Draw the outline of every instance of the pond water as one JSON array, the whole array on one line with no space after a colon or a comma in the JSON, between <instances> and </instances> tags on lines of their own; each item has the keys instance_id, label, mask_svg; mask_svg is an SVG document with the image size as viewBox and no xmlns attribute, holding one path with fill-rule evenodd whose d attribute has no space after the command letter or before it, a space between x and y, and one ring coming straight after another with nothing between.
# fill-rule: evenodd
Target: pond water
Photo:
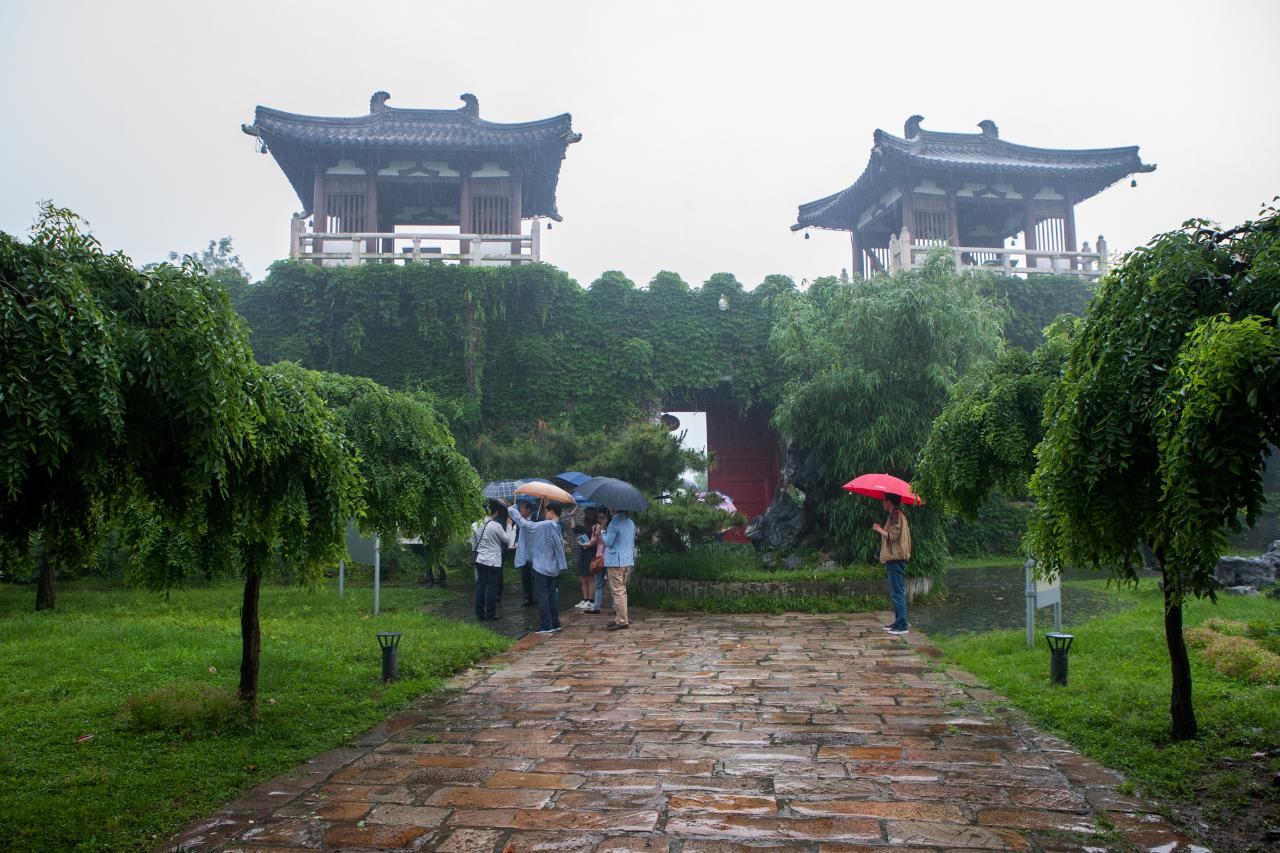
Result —
<instances>
[{"instance_id":1,"label":"pond water","mask_svg":"<svg viewBox=\"0 0 1280 853\"><path fill-rule=\"evenodd\" d=\"M1024 569L1019 565L976 568L951 568L944 577L946 591L945 598L909 609L909 620L913 626L930 635L945 635L1001 629L1025 629ZM1084 589L1064 584L1062 591L1063 624L1071 624L1124 607L1119 599L1108 590ZM1050 606L1037 611L1037 633L1052 630L1053 611ZM1096 580L1105 578L1104 573L1073 570L1064 574L1064 580Z\"/></svg>"}]
</instances>

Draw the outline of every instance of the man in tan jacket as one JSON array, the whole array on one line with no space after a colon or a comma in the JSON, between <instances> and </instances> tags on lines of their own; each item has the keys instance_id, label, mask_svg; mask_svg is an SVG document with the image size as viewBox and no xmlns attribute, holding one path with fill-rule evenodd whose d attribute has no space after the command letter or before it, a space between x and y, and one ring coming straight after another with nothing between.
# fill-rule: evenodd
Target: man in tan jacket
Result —
<instances>
[{"instance_id":1,"label":"man in tan jacket","mask_svg":"<svg viewBox=\"0 0 1280 853\"><path fill-rule=\"evenodd\" d=\"M911 555L911 534L905 515L901 509L901 497L895 494L887 494L881 503L889 514L885 525L873 524L872 529L882 537L879 559L886 569L889 591L889 597L895 611L895 619L892 625L886 627L887 633L900 635L908 632L905 580L905 566Z\"/></svg>"}]
</instances>

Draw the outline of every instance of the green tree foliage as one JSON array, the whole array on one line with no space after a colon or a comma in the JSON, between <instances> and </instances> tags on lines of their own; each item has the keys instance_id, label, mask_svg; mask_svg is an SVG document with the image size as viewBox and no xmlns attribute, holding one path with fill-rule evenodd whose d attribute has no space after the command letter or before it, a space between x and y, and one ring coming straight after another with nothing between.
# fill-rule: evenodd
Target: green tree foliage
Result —
<instances>
[{"instance_id":1,"label":"green tree foliage","mask_svg":"<svg viewBox=\"0 0 1280 853\"><path fill-rule=\"evenodd\" d=\"M773 420L783 436L806 450L817 465L826 488L820 494L806 494L806 501L815 500L829 541L844 561L875 560L879 539L869 529L884 513L876 501L843 495L839 486L860 473L885 472L910 480L933 419L943 409L952 385L974 365L994 357L1001 342L1001 312L991 299L981 295L979 277L957 274L947 254L935 252L921 268L875 278L852 287L831 279L818 280L807 294L787 297L770 339L771 347L790 374ZM938 508L927 506L912 510L914 571L937 572L945 562L945 536Z\"/></svg>"},{"instance_id":2,"label":"green tree foliage","mask_svg":"<svg viewBox=\"0 0 1280 853\"><path fill-rule=\"evenodd\" d=\"M1044 396L1061 374L1078 321L1064 318L1045 331L1044 343L1031 354L1020 348L1006 349L996 360L978 365L953 387L947 405L934 421L917 466L913 486L929 501L946 512L975 520L995 488L1013 500L1025 497L1028 480L1035 466L1035 449L1043 436Z\"/></svg>"},{"instance_id":3,"label":"green tree foliage","mask_svg":"<svg viewBox=\"0 0 1280 853\"><path fill-rule=\"evenodd\" d=\"M365 513L358 523L363 532L379 534L386 542L394 543L398 536L421 537L430 558L451 541L465 535L472 521L484 513L480 479L470 464L455 448L452 434L423 394L393 391L368 379L305 370L291 363L281 363L276 369L311 385L336 414L348 440L357 452Z\"/></svg>"},{"instance_id":4,"label":"green tree foliage","mask_svg":"<svg viewBox=\"0 0 1280 853\"><path fill-rule=\"evenodd\" d=\"M211 239L204 250L188 254L171 251L168 255L168 262L173 266L192 265L209 278L222 286L234 301L241 298L251 282L250 276L239 255L234 251L232 237L226 236L216 240ZM143 271L151 271L160 265L151 263L143 266Z\"/></svg>"},{"instance_id":5,"label":"green tree foliage","mask_svg":"<svg viewBox=\"0 0 1280 853\"><path fill-rule=\"evenodd\" d=\"M1038 502L1028 539L1041 565L1052 574L1071 564L1104 568L1120 579L1133 579L1141 545L1150 545L1163 571L1166 637L1172 664L1171 712L1175 739L1196 735L1189 666L1181 630L1183 597L1214 595L1213 564L1223 545L1223 526L1253 521L1262 502L1261 474L1269 443L1279 441L1275 318L1280 305L1280 216L1271 208L1260 218L1224 232L1205 221L1192 221L1129 255L1106 279L1071 350L1061 381L1046 396L1046 432L1030 487Z\"/></svg>"},{"instance_id":6,"label":"green tree foliage","mask_svg":"<svg viewBox=\"0 0 1280 853\"><path fill-rule=\"evenodd\" d=\"M660 502L653 502L638 521L640 538L658 552L685 552L698 545L712 542L717 534L732 527L744 524L747 520L739 513L729 513L717 507L723 498L718 493L708 492L704 497L691 490L680 489L670 494L669 498Z\"/></svg>"},{"instance_id":7,"label":"green tree foliage","mask_svg":"<svg viewBox=\"0 0 1280 853\"><path fill-rule=\"evenodd\" d=\"M138 577L161 589L180 579L177 560L159 558L187 547L212 569L237 569L245 578L241 696L251 707L256 700L259 637L257 605L261 576L272 561L305 573L338 554L346 519L361 512L355 463L343 434L322 401L302 382L255 363L243 327L224 290L192 267L163 265L142 273L123 254L105 254L72 213L46 204L28 245L0 233L0 317L5 333L0 339L0 436L0 493L5 501L1 533L10 551L23 551L33 535L40 535L51 558L92 552L102 518L142 510L151 520L152 542L171 532L173 545L151 547ZM41 590L52 606L53 570L42 572Z\"/></svg>"}]
</instances>

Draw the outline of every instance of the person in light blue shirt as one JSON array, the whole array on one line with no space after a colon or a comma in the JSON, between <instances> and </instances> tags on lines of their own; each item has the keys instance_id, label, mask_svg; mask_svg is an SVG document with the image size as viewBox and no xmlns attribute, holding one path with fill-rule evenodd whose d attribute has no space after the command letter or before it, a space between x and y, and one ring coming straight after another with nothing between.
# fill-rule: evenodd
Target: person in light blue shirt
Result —
<instances>
[{"instance_id":1,"label":"person in light blue shirt","mask_svg":"<svg viewBox=\"0 0 1280 853\"><path fill-rule=\"evenodd\" d=\"M516 531L515 564L521 578L522 594L522 603L525 607L534 605L533 572L527 547L527 537L517 527ZM532 503L528 500L518 497L516 504L522 516L528 520L537 520L531 518L533 507Z\"/></svg>"},{"instance_id":2,"label":"person in light blue shirt","mask_svg":"<svg viewBox=\"0 0 1280 853\"><path fill-rule=\"evenodd\" d=\"M615 620L606 627L611 631L629 628L626 585L635 562L635 525L626 512L619 511L612 514L604 533L605 561L615 613Z\"/></svg>"},{"instance_id":3,"label":"person in light blue shirt","mask_svg":"<svg viewBox=\"0 0 1280 853\"><path fill-rule=\"evenodd\" d=\"M521 538L525 540L526 555L532 565L534 590L542 626L535 633L550 634L560 631L558 575L567 568L563 542L563 534L559 522L560 504L552 503L547 506L543 521L533 522L526 518L514 507L508 508L508 514L521 531Z\"/></svg>"}]
</instances>

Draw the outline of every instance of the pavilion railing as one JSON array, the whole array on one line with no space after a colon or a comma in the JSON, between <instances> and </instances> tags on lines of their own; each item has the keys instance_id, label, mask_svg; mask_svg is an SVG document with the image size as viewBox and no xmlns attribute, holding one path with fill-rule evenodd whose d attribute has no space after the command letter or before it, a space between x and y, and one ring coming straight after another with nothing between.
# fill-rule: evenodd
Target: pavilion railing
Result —
<instances>
[{"instance_id":1,"label":"pavilion railing","mask_svg":"<svg viewBox=\"0 0 1280 853\"><path fill-rule=\"evenodd\" d=\"M439 232L308 232L301 218L295 215L291 223L289 258L331 265L352 265L371 262L413 262L446 261L469 265L496 263L513 264L538 262L540 258L540 220L533 220L530 234L478 234Z\"/></svg>"},{"instance_id":2,"label":"pavilion railing","mask_svg":"<svg viewBox=\"0 0 1280 853\"><path fill-rule=\"evenodd\" d=\"M1108 266L1107 244L1102 235L1097 239L1097 251L1092 251L1086 241L1082 251L1048 250L1021 248L953 246L935 243L915 243L906 227L900 235L891 235L888 251L889 271L918 267L929 252L942 248L952 252L957 270L972 268L998 271L1007 276L1025 276L1041 274L1074 275L1089 279L1099 278L1106 273Z\"/></svg>"}]
</instances>

